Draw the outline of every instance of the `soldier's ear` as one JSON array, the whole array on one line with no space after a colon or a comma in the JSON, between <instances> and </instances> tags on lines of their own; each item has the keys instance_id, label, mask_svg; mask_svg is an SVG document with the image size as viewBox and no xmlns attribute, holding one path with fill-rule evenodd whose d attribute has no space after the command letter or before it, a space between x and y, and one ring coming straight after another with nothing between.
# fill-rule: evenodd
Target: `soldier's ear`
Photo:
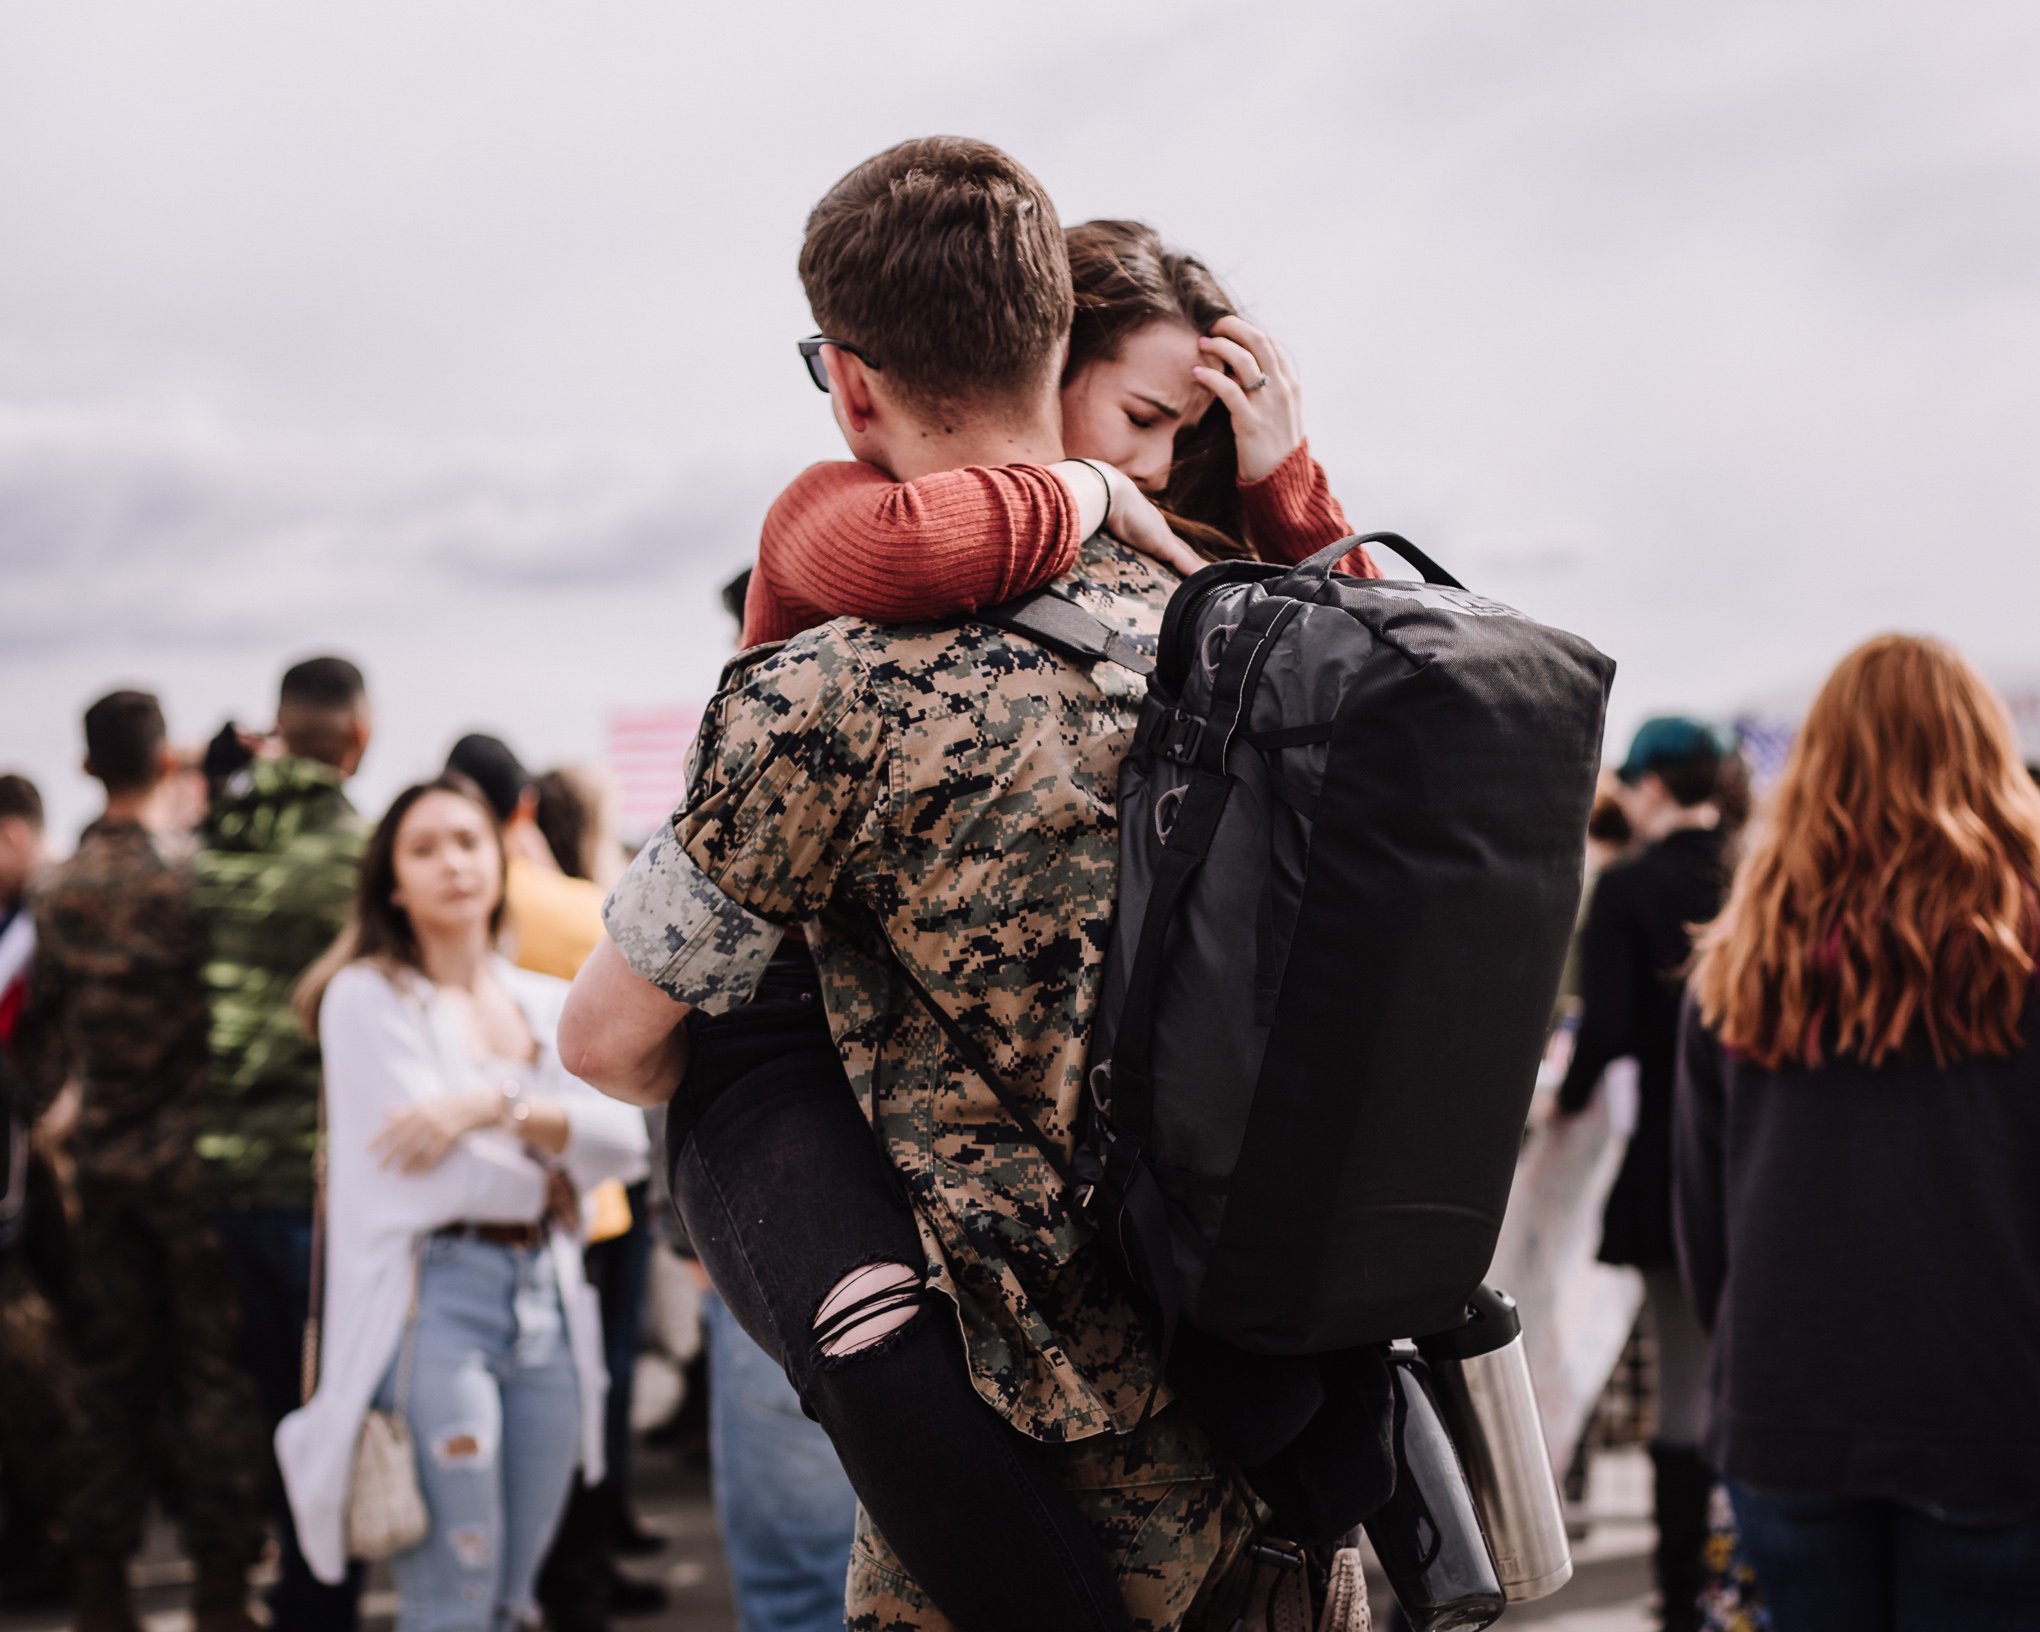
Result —
<instances>
[{"instance_id":1,"label":"soldier's ear","mask_svg":"<svg viewBox=\"0 0 2040 1632\"><path fill-rule=\"evenodd\" d=\"M861 358L831 345L823 348L821 353L826 371L831 382L831 393L837 409L851 432L863 432L875 416L871 372Z\"/></svg>"}]
</instances>

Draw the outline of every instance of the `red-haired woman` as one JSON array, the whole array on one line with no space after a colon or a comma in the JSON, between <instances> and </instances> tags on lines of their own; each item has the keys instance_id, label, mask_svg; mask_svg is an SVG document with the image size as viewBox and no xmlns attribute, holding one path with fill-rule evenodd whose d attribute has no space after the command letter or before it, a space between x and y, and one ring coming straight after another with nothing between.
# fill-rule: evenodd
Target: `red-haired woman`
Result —
<instances>
[{"instance_id":1,"label":"red-haired woman","mask_svg":"<svg viewBox=\"0 0 2040 1632\"><path fill-rule=\"evenodd\" d=\"M1976 1632L2040 1626L2040 1054L2034 978L2040 937L2040 804L2001 704L1963 658L1935 641L1886 635L1847 656L1818 696L1720 915L1700 939L1680 1053L1676 1189L1680 1254L1697 1310L1714 1331L1708 1451L1730 1482L1739 1530L1779 1632Z\"/></svg>"}]
</instances>

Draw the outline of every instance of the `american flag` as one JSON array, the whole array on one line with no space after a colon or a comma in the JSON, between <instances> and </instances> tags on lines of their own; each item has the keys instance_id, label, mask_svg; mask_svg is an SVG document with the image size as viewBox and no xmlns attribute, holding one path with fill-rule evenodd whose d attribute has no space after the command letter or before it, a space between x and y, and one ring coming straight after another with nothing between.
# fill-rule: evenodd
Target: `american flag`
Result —
<instances>
[{"instance_id":1,"label":"american flag","mask_svg":"<svg viewBox=\"0 0 2040 1632\"><path fill-rule=\"evenodd\" d=\"M658 708L618 709L610 714L607 725L607 760L616 794L616 814L620 835L635 844L668 820L685 790L687 756L702 717L702 704L683 703Z\"/></svg>"},{"instance_id":2,"label":"american flag","mask_svg":"<svg viewBox=\"0 0 2040 1632\"><path fill-rule=\"evenodd\" d=\"M1782 770L1797 732L1799 720L1745 714L1734 719L1733 730L1738 744L1750 765L1752 783L1759 792L1768 790Z\"/></svg>"}]
</instances>

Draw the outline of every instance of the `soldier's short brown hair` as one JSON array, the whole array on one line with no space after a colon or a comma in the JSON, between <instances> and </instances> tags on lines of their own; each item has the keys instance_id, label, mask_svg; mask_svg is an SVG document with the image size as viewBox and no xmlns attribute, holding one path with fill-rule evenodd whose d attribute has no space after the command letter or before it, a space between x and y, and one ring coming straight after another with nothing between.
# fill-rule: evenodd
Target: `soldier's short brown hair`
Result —
<instances>
[{"instance_id":1,"label":"soldier's short brown hair","mask_svg":"<svg viewBox=\"0 0 2040 1632\"><path fill-rule=\"evenodd\" d=\"M1019 399L1044 385L1059 365L1075 306L1067 250L1055 207L1040 183L1019 163L988 142L938 135L903 142L859 164L823 197L808 219L798 270L821 332L867 351L891 389L924 406L979 406Z\"/></svg>"},{"instance_id":2,"label":"soldier's short brown hair","mask_svg":"<svg viewBox=\"0 0 2040 1632\"><path fill-rule=\"evenodd\" d=\"M163 774L163 751L168 731L158 699L151 693L126 688L109 694L92 703L83 716L89 772L113 795L141 792L153 786Z\"/></svg>"}]
</instances>

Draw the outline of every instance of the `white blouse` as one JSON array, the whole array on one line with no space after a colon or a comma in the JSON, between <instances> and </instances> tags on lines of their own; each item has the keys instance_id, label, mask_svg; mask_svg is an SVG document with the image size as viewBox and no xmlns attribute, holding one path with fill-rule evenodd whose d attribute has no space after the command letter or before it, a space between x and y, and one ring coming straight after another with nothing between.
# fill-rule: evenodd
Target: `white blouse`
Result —
<instances>
[{"instance_id":1,"label":"white blouse","mask_svg":"<svg viewBox=\"0 0 2040 1632\"><path fill-rule=\"evenodd\" d=\"M385 1168L368 1148L393 1111L475 1087L502 1074L471 1056L458 1014L442 992L418 974L391 975L363 961L340 970L324 995L319 1022L327 1107L326 1256L318 1387L311 1401L280 1423L275 1443L303 1554L315 1576L332 1584L343 1579L346 1563L344 1524L355 1445L366 1413L402 1337L422 1237L442 1227L465 1222L530 1223L545 1207L545 1174L520 1140L506 1130L484 1129L465 1136L429 1172L409 1174ZM492 970L522 1011L541 1051L527 1091L563 1105L570 1133L560 1161L582 1195L606 1179L636 1180L647 1172L647 1136L642 1112L602 1095L561 1068L554 1043L567 983L496 959ZM580 1391L583 1475L593 1483L603 1475L603 1416L607 1382L596 1296L584 1279L580 1234L552 1227L548 1236Z\"/></svg>"}]
</instances>

